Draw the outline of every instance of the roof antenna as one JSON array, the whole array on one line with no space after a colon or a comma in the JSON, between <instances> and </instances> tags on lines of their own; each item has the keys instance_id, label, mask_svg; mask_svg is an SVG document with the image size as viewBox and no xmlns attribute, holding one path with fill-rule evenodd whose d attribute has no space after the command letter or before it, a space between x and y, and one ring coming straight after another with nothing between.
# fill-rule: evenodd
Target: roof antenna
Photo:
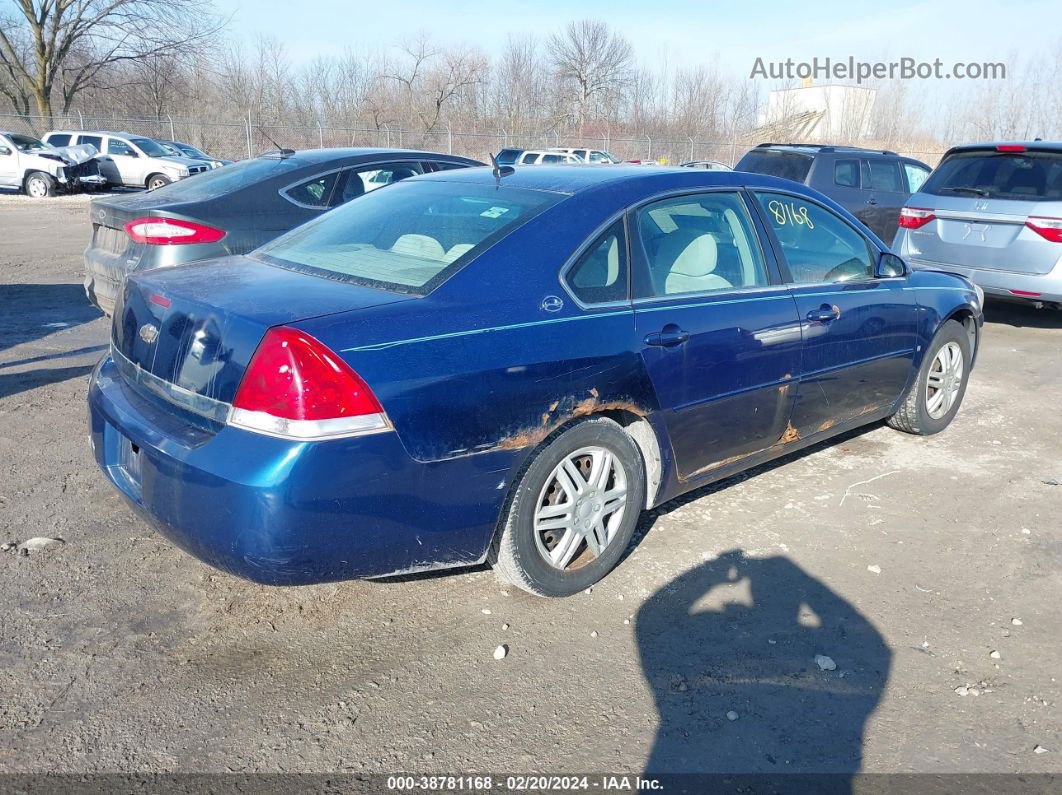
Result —
<instances>
[{"instance_id":1,"label":"roof antenna","mask_svg":"<svg viewBox=\"0 0 1062 795\"><path fill-rule=\"evenodd\" d=\"M292 149L281 147L266 131L260 124L257 129L269 142L273 144L282 159L295 154L295 151Z\"/></svg>"},{"instance_id":2,"label":"roof antenna","mask_svg":"<svg viewBox=\"0 0 1062 795\"><path fill-rule=\"evenodd\" d=\"M492 153L488 153L492 164L492 172L499 184L502 177L515 173L515 169L510 166L500 166L497 161L496 156Z\"/></svg>"}]
</instances>

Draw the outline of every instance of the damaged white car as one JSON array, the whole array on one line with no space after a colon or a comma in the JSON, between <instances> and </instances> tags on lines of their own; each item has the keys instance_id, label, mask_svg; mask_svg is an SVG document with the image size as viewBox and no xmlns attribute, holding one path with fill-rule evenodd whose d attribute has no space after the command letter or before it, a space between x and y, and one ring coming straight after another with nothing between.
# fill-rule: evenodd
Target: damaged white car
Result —
<instances>
[{"instance_id":1,"label":"damaged white car","mask_svg":"<svg viewBox=\"0 0 1062 795\"><path fill-rule=\"evenodd\" d=\"M55 195L60 192L75 192L82 189L107 186L107 180L101 175L95 147L86 145L56 148L24 134L0 131L0 187L12 187L22 190L31 197L42 198Z\"/></svg>"}]
</instances>

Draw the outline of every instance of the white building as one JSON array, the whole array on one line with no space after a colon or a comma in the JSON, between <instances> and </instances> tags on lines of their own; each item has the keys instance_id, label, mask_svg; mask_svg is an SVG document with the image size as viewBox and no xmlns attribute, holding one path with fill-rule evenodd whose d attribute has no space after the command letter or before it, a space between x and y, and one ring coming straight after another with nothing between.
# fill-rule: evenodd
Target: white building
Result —
<instances>
[{"instance_id":1,"label":"white building","mask_svg":"<svg viewBox=\"0 0 1062 795\"><path fill-rule=\"evenodd\" d=\"M876 90L871 88L841 85L813 85L808 81L801 87L771 91L768 98L767 112L761 119L761 134L767 139L785 141L852 142L869 137Z\"/></svg>"}]
</instances>

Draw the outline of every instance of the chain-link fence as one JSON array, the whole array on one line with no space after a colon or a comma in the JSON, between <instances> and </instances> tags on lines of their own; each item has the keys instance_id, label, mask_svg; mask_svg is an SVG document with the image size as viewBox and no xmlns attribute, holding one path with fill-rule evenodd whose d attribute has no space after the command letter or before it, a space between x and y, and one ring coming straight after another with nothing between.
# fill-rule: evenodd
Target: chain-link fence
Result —
<instances>
[{"instance_id":1,"label":"chain-link fence","mask_svg":"<svg viewBox=\"0 0 1062 795\"><path fill-rule=\"evenodd\" d=\"M0 114L0 129L40 136L50 130L110 130L190 143L218 158L242 159L280 146L295 149L359 146L410 148L459 154L486 161L490 154L507 147L544 148L565 146L606 150L622 160L645 160L676 164L694 160L715 160L733 166L756 141L752 134L725 141L702 141L693 136L677 137L625 131L615 135L607 131L599 136L552 131L456 129L444 123L429 131L415 131L392 125L363 123L351 126L262 123L250 116L238 119L182 118L167 116L155 119L129 118L76 112L47 117ZM899 152L935 165L944 151L918 151L899 148Z\"/></svg>"}]
</instances>

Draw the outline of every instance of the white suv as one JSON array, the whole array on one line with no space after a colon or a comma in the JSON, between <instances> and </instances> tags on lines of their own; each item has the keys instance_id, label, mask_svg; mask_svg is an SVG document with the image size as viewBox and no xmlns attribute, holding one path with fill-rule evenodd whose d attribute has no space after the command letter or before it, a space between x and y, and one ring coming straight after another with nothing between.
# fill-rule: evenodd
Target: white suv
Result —
<instances>
[{"instance_id":1,"label":"white suv","mask_svg":"<svg viewBox=\"0 0 1062 795\"><path fill-rule=\"evenodd\" d=\"M525 150L514 163L514 165L578 164L582 162L577 156L567 153L549 150Z\"/></svg>"},{"instance_id":2,"label":"white suv","mask_svg":"<svg viewBox=\"0 0 1062 795\"><path fill-rule=\"evenodd\" d=\"M582 162L594 164L617 164L621 162L610 153L604 151L585 148L561 147L550 148L550 151L562 152L574 155Z\"/></svg>"},{"instance_id":3,"label":"white suv","mask_svg":"<svg viewBox=\"0 0 1062 795\"><path fill-rule=\"evenodd\" d=\"M210 170L209 164L184 157L171 156L158 142L144 136L102 131L70 131L56 130L45 134L43 141L57 147L77 144L94 146L104 158L100 158L100 171L110 184L154 189L197 173Z\"/></svg>"}]
</instances>

